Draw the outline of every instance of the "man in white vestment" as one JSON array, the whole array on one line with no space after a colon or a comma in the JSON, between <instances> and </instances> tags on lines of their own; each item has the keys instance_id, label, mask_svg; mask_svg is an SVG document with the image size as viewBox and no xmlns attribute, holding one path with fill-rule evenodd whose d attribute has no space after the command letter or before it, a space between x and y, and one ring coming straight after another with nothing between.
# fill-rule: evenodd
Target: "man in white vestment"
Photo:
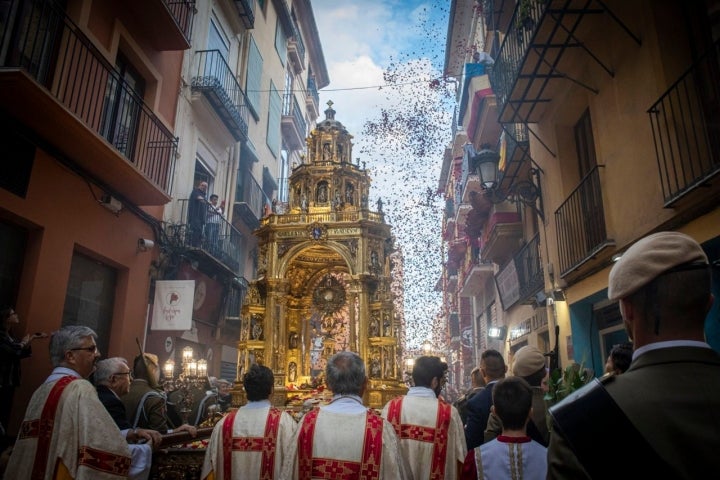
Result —
<instances>
[{"instance_id":1,"label":"man in white vestment","mask_svg":"<svg viewBox=\"0 0 720 480\"><path fill-rule=\"evenodd\" d=\"M8 479L80 480L89 479L147 478L150 466L150 457L136 459L146 463L131 465L131 455L126 440L99 399L94 386L86 379L94 370L96 361L100 354L96 344L96 333L86 326L66 326L54 333L50 341L50 357L55 368L45 382L34 393L27 408L5 475Z\"/></svg>"},{"instance_id":2,"label":"man in white vestment","mask_svg":"<svg viewBox=\"0 0 720 480\"><path fill-rule=\"evenodd\" d=\"M447 480L458 479L467 452L463 426L459 413L455 407L438 398L446 382L447 364L435 356L423 356L415 360L412 375L414 384L405 396L397 397L389 401L383 409L382 416L392 424L400 440L401 453L410 467L414 480L426 480L440 478Z\"/></svg>"},{"instance_id":3,"label":"man in white vestment","mask_svg":"<svg viewBox=\"0 0 720 480\"><path fill-rule=\"evenodd\" d=\"M286 412L273 407L270 402L274 389L274 379L272 370L267 367L254 364L243 377L243 383L248 400L247 404L239 409L231 412L215 425L205 456L201 479L206 480L221 480L234 478L253 479L280 479L280 472L287 448L297 427L295 420Z\"/></svg>"},{"instance_id":4,"label":"man in white vestment","mask_svg":"<svg viewBox=\"0 0 720 480\"><path fill-rule=\"evenodd\" d=\"M366 369L362 359L355 352L343 351L335 354L328 360L325 371L327 385L334 395L330 404L311 411L304 415L291 443L283 469L282 478L300 480L323 479L341 479L392 480L410 478L400 454L398 439L391 425L372 410L363 405L362 397L367 383Z\"/></svg>"}]
</instances>

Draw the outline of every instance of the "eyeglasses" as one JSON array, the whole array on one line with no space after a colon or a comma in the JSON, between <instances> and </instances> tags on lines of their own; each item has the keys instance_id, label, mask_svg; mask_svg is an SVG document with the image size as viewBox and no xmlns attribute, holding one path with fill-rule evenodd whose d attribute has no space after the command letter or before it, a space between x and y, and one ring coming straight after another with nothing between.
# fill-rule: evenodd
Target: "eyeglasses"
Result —
<instances>
[{"instance_id":1,"label":"eyeglasses","mask_svg":"<svg viewBox=\"0 0 720 480\"><path fill-rule=\"evenodd\" d=\"M95 353L97 350L97 345L92 345L87 347L83 347L73 348L69 350L71 351L86 351L90 353Z\"/></svg>"}]
</instances>

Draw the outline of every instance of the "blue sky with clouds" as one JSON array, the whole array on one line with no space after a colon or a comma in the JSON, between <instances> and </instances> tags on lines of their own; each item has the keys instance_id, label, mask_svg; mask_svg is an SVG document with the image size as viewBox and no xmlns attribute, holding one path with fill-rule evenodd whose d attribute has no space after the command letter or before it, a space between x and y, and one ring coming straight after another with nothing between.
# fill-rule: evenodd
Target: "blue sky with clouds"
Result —
<instances>
[{"instance_id":1,"label":"blue sky with clouds","mask_svg":"<svg viewBox=\"0 0 720 480\"><path fill-rule=\"evenodd\" d=\"M431 80L442 75L449 6L449 0L311 0L331 83L320 92L321 108L325 109L327 100L333 100L337 118L354 136L354 157L367 162L373 181L371 199L373 206L378 197L382 197L387 219L405 255L405 311L408 347L416 347L431 336L432 320L440 313L441 297L434 289L441 272L441 203L437 198L428 203L428 191L437 191L443 152L450 139L452 105L443 104L428 87ZM442 131L426 136L421 132L400 129L388 132L381 137L362 135L366 122L376 120L382 111L399 112L407 120L419 106L425 119L442 127ZM382 75L387 68L400 75L402 85L388 85ZM421 97L423 101L419 104L413 100ZM418 142L423 154L418 156Z\"/></svg>"}]
</instances>

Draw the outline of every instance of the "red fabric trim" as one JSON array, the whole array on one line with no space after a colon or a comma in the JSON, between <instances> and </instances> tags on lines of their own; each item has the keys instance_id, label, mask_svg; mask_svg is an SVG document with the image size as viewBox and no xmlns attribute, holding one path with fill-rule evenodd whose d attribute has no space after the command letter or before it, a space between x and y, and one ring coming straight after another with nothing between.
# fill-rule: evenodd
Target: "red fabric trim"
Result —
<instances>
[{"instance_id":1,"label":"red fabric trim","mask_svg":"<svg viewBox=\"0 0 720 480\"><path fill-rule=\"evenodd\" d=\"M468 125L467 131L469 136L474 136L477 125L477 121L479 117L478 110L483 100L488 96L493 94L492 88L487 88L476 91L472 100L472 104L470 112L471 119Z\"/></svg>"},{"instance_id":2,"label":"red fabric trim","mask_svg":"<svg viewBox=\"0 0 720 480\"><path fill-rule=\"evenodd\" d=\"M314 409L303 416L298 437L298 468L299 480L311 480L313 472L312 470L313 464L312 449L315 426L319 409Z\"/></svg>"},{"instance_id":3,"label":"red fabric trim","mask_svg":"<svg viewBox=\"0 0 720 480\"><path fill-rule=\"evenodd\" d=\"M78 378L68 375L59 379L52 388L44 404L40 419L32 422L33 431L37 433L38 440L31 478L33 480L40 480L44 478L47 465L50 443L54 427L55 417L60 398L66 386ZM26 432L25 421L21 429Z\"/></svg>"},{"instance_id":4,"label":"red fabric trim","mask_svg":"<svg viewBox=\"0 0 720 480\"><path fill-rule=\"evenodd\" d=\"M312 458L312 449L315 426L319 409L315 409L305 415L298 438L298 446L299 480L308 480L318 478L330 480L378 480L380 473L382 454L382 436L383 422L382 417L369 409L366 414L365 432L364 436L362 458L360 463L350 461L317 457Z\"/></svg>"},{"instance_id":5,"label":"red fabric trim","mask_svg":"<svg viewBox=\"0 0 720 480\"><path fill-rule=\"evenodd\" d=\"M401 413L403 396L399 396L389 401L388 408L388 420L392 425L395 431L399 438L402 438L401 427Z\"/></svg>"},{"instance_id":6,"label":"red fabric trim","mask_svg":"<svg viewBox=\"0 0 720 480\"><path fill-rule=\"evenodd\" d=\"M448 445L448 434L451 415L451 406L445 402L439 401L436 423L434 445L430 479L442 480L444 477L444 472L446 461Z\"/></svg>"},{"instance_id":7,"label":"red fabric trim","mask_svg":"<svg viewBox=\"0 0 720 480\"><path fill-rule=\"evenodd\" d=\"M87 446L81 446L78 455L78 466L84 466L91 469L120 476L128 476L132 458L103 451Z\"/></svg>"},{"instance_id":8,"label":"red fabric trim","mask_svg":"<svg viewBox=\"0 0 720 480\"><path fill-rule=\"evenodd\" d=\"M270 408L266 422L264 444L262 450L262 464L260 480L272 480L274 477L274 467L277 437L281 415L281 411L276 408Z\"/></svg>"},{"instance_id":9,"label":"red fabric trim","mask_svg":"<svg viewBox=\"0 0 720 480\"><path fill-rule=\"evenodd\" d=\"M500 435L496 438L499 442L508 443L527 443L531 441L531 439L529 436L515 437L510 437L502 435Z\"/></svg>"},{"instance_id":10,"label":"red fabric trim","mask_svg":"<svg viewBox=\"0 0 720 480\"><path fill-rule=\"evenodd\" d=\"M233 441L232 434L235 416L238 410L234 410L227 415L223 422L222 431L223 464L223 476L224 480L231 480L232 475L232 459Z\"/></svg>"}]
</instances>

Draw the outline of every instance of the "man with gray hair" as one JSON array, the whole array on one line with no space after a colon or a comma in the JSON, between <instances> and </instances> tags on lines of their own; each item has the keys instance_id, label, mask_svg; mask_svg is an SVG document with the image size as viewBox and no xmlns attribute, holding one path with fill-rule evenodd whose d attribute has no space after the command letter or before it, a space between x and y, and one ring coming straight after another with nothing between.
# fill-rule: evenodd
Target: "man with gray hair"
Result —
<instances>
[{"instance_id":1,"label":"man with gray hair","mask_svg":"<svg viewBox=\"0 0 720 480\"><path fill-rule=\"evenodd\" d=\"M659 232L643 238L630 247L614 265L609 274L608 299L618 301L625 328L635 349L630 366L623 375L609 375L593 381L551 408L553 427L548 450L548 478L614 478L621 472L624 478L676 478L685 479L706 478L709 472L720 470L720 414L720 357L705 340L704 328L706 316L713 302L711 290L711 268L703 248L690 236L677 232ZM612 454L608 455L599 445L612 445Z\"/></svg>"},{"instance_id":2,"label":"man with gray hair","mask_svg":"<svg viewBox=\"0 0 720 480\"><path fill-rule=\"evenodd\" d=\"M375 412L363 405L362 396L368 383L364 361L354 352L345 351L334 354L328 361L325 372L327 385L333 394L332 400L328 405L309 411L303 418L291 442L281 478L288 479L331 478L400 479L409 478L401 456L398 439L391 424Z\"/></svg>"},{"instance_id":3,"label":"man with gray hair","mask_svg":"<svg viewBox=\"0 0 720 480\"><path fill-rule=\"evenodd\" d=\"M34 393L28 405L20 431L5 473L5 478L20 479L50 478L97 479L112 479L125 478L135 473L131 478L147 478L147 473L133 472L130 453L127 442L100 401L92 384L86 380L92 373L100 353L97 347L95 331L85 326L65 326L53 334L50 341L50 356L54 369L49 377Z\"/></svg>"}]
</instances>

